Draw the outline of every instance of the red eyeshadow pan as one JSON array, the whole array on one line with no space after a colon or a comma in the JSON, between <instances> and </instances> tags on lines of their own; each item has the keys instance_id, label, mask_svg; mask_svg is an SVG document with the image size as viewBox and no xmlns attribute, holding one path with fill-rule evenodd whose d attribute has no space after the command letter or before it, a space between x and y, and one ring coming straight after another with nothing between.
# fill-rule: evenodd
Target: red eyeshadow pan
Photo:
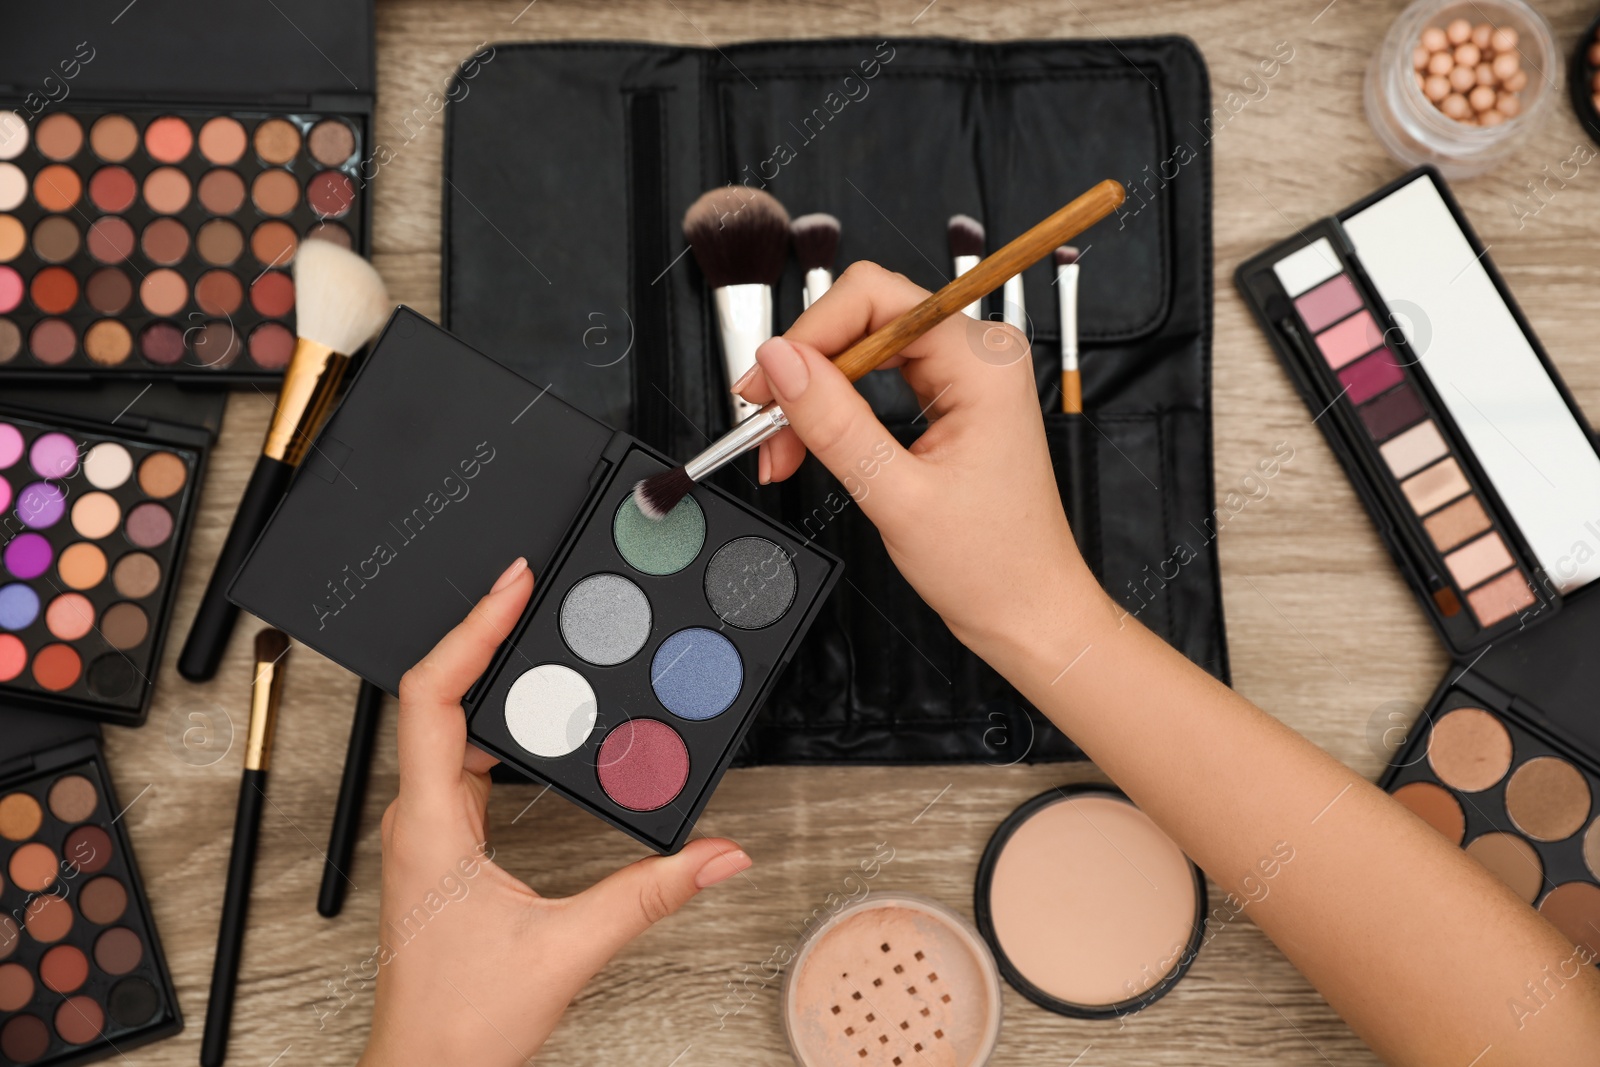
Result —
<instances>
[{"instance_id":1,"label":"red eyeshadow pan","mask_svg":"<svg viewBox=\"0 0 1600 1067\"><path fill-rule=\"evenodd\" d=\"M1348 275L1340 274L1295 300L1295 305L1308 329L1314 333L1318 332L1361 307L1362 299Z\"/></svg>"},{"instance_id":2,"label":"red eyeshadow pan","mask_svg":"<svg viewBox=\"0 0 1600 1067\"><path fill-rule=\"evenodd\" d=\"M127 210L137 198L138 184L130 171L120 166L108 166L102 168L91 177L89 186L90 198L97 208L108 213L120 213Z\"/></svg>"},{"instance_id":3,"label":"red eyeshadow pan","mask_svg":"<svg viewBox=\"0 0 1600 1067\"><path fill-rule=\"evenodd\" d=\"M637 811L651 811L664 807L678 796L687 780L689 771L689 757L683 738L670 726L657 720L639 719L622 723L607 736L597 755L596 766L600 784L610 798L622 807Z\"/></svg>"},{"instance_id":4,"label":"red eyeshadow pan","mask_svg":"<svg viewBox=\"0 0 1600 1067\"><path fill-rule=\"evenodd\" d=\"M1346 389L1349 402L1360 404L1400 383L1404 376L1397 356L1386 347L1340 370L1338 376L1341 383Z\"/></svg>"}]
</instances>

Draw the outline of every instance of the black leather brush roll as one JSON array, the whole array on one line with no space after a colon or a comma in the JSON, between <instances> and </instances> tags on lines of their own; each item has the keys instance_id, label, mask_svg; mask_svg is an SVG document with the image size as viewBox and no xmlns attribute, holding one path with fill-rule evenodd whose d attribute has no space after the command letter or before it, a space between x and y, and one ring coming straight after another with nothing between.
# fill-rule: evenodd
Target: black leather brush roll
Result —
<instances>
[{"instance_id":1,"label":"black leather brush roll","mask_svg":"<svg viewBox=\"0 0 1600 1067\"><path fill-rule=\"evenodd\" d=\"M684 210L703 190L732 181L767 187L793 215L829 211L843 222L838 267L870 258L932 290L950 279L945 224L957 212L982 220L992 250L1107 176L1129 186L1124 211L1081 236L1080 333L1097 542L1102 583L1126 609L1219 679L1228 675L1212 510L1210 391L1211 279L1209 92L1203 59L1187 38L975 44L955 41L853 39L759 43L702 49L614 43L499 45L449 111L444 194L444 318L450 330L586 411L685 460L730 424L712 301L679 229ZM890 565L877 533L837 482L813 460L790 483L758 489L752 461L720 473L719 482L846 559L845 577L748 736L743 762L1006 762L1078 758L1078 750L957 641ZM1025 275L1041 407L1065 495L1067 431L1059 409L1059 329L1053 266L1044 262ZM896 372L875 372L860 385L889 428L905 443L921 434L917 403ZM779 331L801 312L802 271L792 262L775 296Z\"/></svg>"}]
</instances>

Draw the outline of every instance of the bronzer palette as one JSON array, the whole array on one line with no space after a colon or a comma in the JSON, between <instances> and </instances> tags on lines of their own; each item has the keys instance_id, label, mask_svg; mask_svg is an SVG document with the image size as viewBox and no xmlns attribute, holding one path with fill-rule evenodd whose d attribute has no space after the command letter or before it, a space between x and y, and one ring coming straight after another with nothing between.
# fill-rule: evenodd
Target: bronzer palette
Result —
<instances>
[{"instance_id":1,"label":"bronzer palette","mask_svg":"<svg viewBox=\"0 0 1600 1067\"><path fill-rule=\"evenodd\" d=\"M526 557L538 577L533 601L466 702L472 741L661 852L682 846L760 706L841 572L838 560L714 487L699 486L661 523L645 521L632 500L633 485L669 466L671 461L585 414L402 307L379 338L229 592L240 605L389 692L519 555Z\"/></svg>"},{"instance_id":2,"label":"bronzer palette","mask_svg":"<svg viewBox=\"0 0 1600 1067\"><path fill-rule=\"evenodd\" d=\"M35 716L7 712L0 724L29 754L0 762L0 1064L66 1067L116 1055L181 1030L181 1016L114 791L98 743L92 734L28 752L37 738L50 732Z\"/></svg>"},{"instance_id":3,"label":"bronzer palette","mask_svg":"<svg viewBox=\"0 0 1600 1067\"><path fill-rule=\"evenodd\" d=\"M369 181L375 173L370 128L372 73L371 9L363 0L286 0L258 11L235 11L193 0L169 0L128 10L90 0L69 12L20 12L0 45L0 70L46 70L58 55L71 92L46 101L26 83L0 84L0 381L122 377L243 384L274 381L288 364L295 344L294 284L289 267L300 242L323 238L364 252L368 249ZM118 40L95 49L95 28L115 22Z\"/></svg>"},{"instance_id":4,"label":"bronzer palette","mask_svg":"<svg viewBox=\"0 0 1600 1067\"><path fill-rule=\"evenodd\" d=\"M128 418L125 429L0 408L0 688L0 697L14 706L66 711L130 726L143 722L198 493L208 435L203 430Z\"/></svg>"}]
</instances>

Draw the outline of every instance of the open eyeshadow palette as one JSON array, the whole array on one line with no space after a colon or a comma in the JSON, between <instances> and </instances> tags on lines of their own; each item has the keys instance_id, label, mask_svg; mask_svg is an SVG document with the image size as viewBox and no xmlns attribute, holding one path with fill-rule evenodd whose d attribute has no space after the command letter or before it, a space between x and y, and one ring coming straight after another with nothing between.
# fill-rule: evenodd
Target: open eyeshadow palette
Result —
<instances>
[{"instance_id":1,"label":"open eyeshadow palette","mask_svg":"<svg viewBox=\"0 0 1600 1067\"><path fill-rule=\"evenodd\" d=\"M11 706L63 711L126 725L139 725L145 717L201 479L208 434L200 429L126 417L116 428L39 414L0 410L0 699Z\"/></svg>"},{"instance_id":2,"label":"open eyeshadow palette","mask_svg":"<svg viewBox=\"0 0 1600 1067\"><path fill-rule=\"evenodd\" d=\"M109 1057L182 1030L178 1005L112 786L97 741L92 734L0 762L0 961L0 1065L32 1064L64 1067ZM38 718L7 712L0 722L11 738L19 723Z\"/></svg>"},{"instance_id":3,"label":"open eyeshadow palette","mask_svg":"<svg viewBox=\"0 0 1600 1067\"><path fill-rule=\"evenodd\" d=\"M1600 956L1600 768L1573 743L1515 711L1515 700L1477 676L1468 675L1442 689L1383 782L1388 791L1452 842L1461 846L1566 934L1575 943Z\"/></svg>"},{"instance_id":4,"label":"open eyeshadow palette","mask_svg":"<svg viewBox=\"0 0 1600 1067\"><path fill-rule=\"evenodd\" d=\"M287 367L295 344L293 255L302 240L325 239L365 252L368 246L371 82L371 0L289 0L254 11L223 9L195 0L170 0L122 15L114 5L88 0L72 12L22 13L0 43L0 68L17 75L58 62L65 90L43 99L28 82L0 83L0 380L63 379L93 375L240 383L272 381ZM114 23L118 39L97 48L89 27Z\"/></svg>"},{"instance_id":5,"label":"open eyeshadow palette","mask_svg":"<svg viewBox=\"0 0 1600 1067\"><path fill-rule=\"evenodd\" d=\"M513 559L525 555L538 577L533 601L466 702L472 741L659 851L681 847L763 701L841 572L838 560L714 487L699 486L660 523L644 519L631 498L636 482L668 468L671 461L591 418L402 307L381 336L232 587L230 595L248 610L392 693L402 674L459 621Z\"/></svg>"}]
</instances>

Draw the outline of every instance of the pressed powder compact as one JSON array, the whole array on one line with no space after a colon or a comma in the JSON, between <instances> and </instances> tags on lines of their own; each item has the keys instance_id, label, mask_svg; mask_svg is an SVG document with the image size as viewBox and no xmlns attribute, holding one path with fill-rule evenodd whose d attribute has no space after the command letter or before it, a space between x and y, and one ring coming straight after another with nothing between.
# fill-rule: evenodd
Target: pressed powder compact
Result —
<instances>
[{"instance_id":1,"label":"pressed powder compact","mask_svg":"<svg viewBox=\"0 0 1600 1067\"><path fill-rule=\"evenodd\" d=\"M612 430L402 307L377 342L229 592L237 603L388 691L463 617L513 559L526 556L537 577L532 603L466 702L472 741L662 852L681 848L761 704L840 573L838 560L714 487L698 486L661 522L646 520L633 500L633 485L674 465L626 434Z\"/></svg>"}]
</instances>

